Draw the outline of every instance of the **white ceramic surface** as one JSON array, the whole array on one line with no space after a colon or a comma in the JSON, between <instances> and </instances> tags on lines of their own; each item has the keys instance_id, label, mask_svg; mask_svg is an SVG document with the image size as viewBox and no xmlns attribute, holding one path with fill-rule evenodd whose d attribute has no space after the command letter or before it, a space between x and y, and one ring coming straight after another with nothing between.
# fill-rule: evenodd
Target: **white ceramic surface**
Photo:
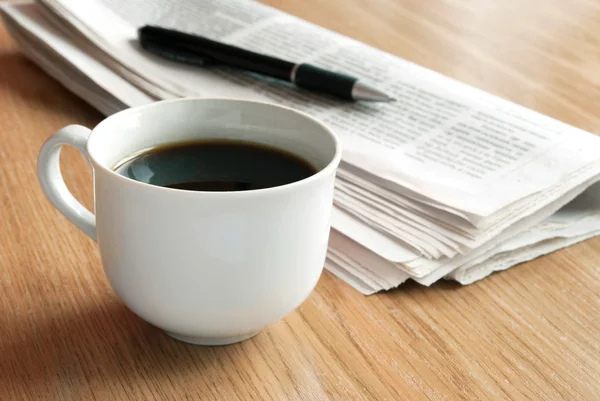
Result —
<instances>
[{"instance_id":1,"label":"white ceramic surface","mask_svg":"<svg viewBox=\"0 0 600 401\"><path fill-rule=\"evenodd\" d=\"M276 105L242 100L190 98L164 101L122 111L105 119L92 130L76 125L67 126L51 136L41 148L38 161L38 175L41 186L51 203L80 229L98 242L105 273L115 292L135 314L181 341L209 345L228 344L249 338L268 325L282 318L301 304L312 291L322 272L328 241L335 175L341 156L340 144L331 130L308 115ZM302 156L319 169L318 173L304 180L278 187L242 192L196 192L157 187L120 176L112 170L118 162L136 152L162 144L195 138L235 138L270 144ZM70 194L62 178L59 166L60 149L64 145L73 145L87 157L94 171L94 213L87 210Z\"/></svg>"}]
</instances>

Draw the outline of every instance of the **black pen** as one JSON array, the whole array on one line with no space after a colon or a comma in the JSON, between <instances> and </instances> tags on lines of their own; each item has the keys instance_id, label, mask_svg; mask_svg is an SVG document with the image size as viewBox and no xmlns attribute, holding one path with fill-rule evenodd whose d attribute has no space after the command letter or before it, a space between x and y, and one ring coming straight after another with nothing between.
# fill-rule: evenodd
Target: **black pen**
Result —
<instances>
[{"instance_id":1,"label":"black pen","mask_svg":"<svg viewBox=\"0 0 600 401\"><path fill-rule=\"evenodd\" d=\"M295 63L254 52L199 36L160 27L146 25L137 30L141 47L150 52L169 59L189 64L205 66L221 64L291 82L300 87L308 90L330 94L348 100L359 100L384 102L395 100L379 90L360 82L357 78L331 71L326 70L307 63Z\"/></svg>"}]
</instances>

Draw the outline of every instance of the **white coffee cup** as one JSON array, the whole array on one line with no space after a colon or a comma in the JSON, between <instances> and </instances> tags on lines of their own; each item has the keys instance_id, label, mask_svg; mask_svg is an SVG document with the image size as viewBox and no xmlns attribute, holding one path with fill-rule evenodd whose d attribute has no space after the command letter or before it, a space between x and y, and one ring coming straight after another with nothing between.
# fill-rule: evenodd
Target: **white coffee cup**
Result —
<instances>
[{"instance_id":1,"label":"white coffee cup","mask_svg":"<svg viewBox=\"0 0 600 401\"><path fill-rule=\"evenodd\" d=\"M196 344L217 345L234 343L251 337L297 308L312 292L322 272L328 242L335 175L341 156L341 147L334 133L322 123L303 113L279 105L244 100L188 98L164 101L125 110L108 117L91 130L79 125L67 126L52 135L41 148L38 161L38 177L44 192L53 205L73 223L98 243L105 273L114 291L135 314L178 340ZM235 192L199 192L167 188L139 182L118 174L112 169L122 160L135 153L164 144L202 138L223 138L244 140L271 145L292 152L311 163L319 171L310 177L290 184L264 189ZM81 205L67 189L59 168L60 149L64 145L74 146L89 160L94 172L94 214Z\"/></svg>"}]
</instances>

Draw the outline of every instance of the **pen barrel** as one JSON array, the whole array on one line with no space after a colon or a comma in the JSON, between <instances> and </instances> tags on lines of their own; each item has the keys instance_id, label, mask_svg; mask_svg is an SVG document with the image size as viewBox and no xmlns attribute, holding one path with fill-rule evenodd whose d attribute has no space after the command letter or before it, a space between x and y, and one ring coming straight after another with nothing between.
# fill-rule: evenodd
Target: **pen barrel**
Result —
<instances>
[{"instance_id":1,"label":"pen barrel","mask_svg":"<svg viewBox=\"0 0 600 401\"><path fill-rule=\"evenodd\" d=\"M198 65L212 65L219 64L265 75L286 81L290 79L290 72L296 64L285 60L251 51L204 37L170 29L146 25L138 29L138 35L143 48L168 59Z\"/></svg>"},{"instance_id":2,"label":"pen barrel","mask_svg":"<svg viewBox=\"0 0 600 401\"><path fill-rule=\"evenodd\" d=\"M352 91L357 79L357 78L323 69L309 64L299 64L295 69L291 80L299 87L318 92L327 93L348 100L353 100Z\"/></svg>"}]
</instances>

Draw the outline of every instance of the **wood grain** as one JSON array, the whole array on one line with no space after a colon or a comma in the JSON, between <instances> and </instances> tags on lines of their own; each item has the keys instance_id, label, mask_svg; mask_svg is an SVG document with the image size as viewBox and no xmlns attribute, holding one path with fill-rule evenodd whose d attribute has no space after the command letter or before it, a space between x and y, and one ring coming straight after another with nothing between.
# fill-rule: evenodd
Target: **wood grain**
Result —
<instances>
[{"instance_id":1,"label":"wood grain","mask_svg":"<svg viewBox=\"0 0 600 401\"><path fill-rule=\"evenodd\" d=\"M600 391L600 239L593 239L494 275L467 287L444 282L425 289L414 284L366 298L325 271L312 296L297 310L249 341L226 347L197 347L174 341L136 317L124 307L106 282L96 245L61 216L43 196L36 179L36 155L43 141L55 130L71 122L93 126L103 117L54 81L21 55L4 28L0 26L0 267L0 400L399 400L526 400L598 400ZM600 4L592 0L307 0L268 0L268 4L589 131L600 134ZM68 148L63 158L63 169L70 188L90 208L92 204L91 174L83 158Z\"/></svg>"}]
</instances>

